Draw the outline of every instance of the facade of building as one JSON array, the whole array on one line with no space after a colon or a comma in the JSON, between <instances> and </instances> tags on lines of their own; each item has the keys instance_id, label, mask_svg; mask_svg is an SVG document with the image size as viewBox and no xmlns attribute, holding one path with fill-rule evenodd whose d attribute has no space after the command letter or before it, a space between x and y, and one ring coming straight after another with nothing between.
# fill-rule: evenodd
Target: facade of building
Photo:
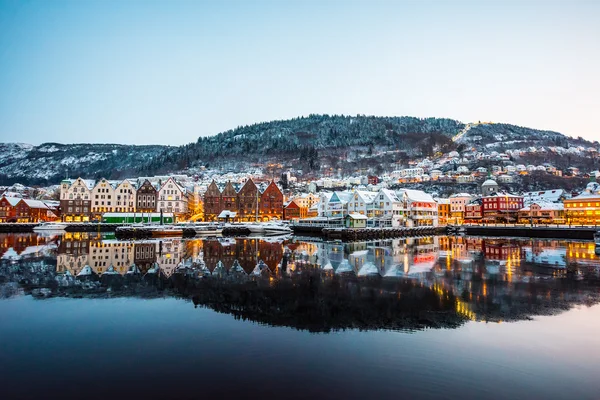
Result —
<instances>
[{"instance_id":1,"label":"facade of building","mask_svg":"<svg viewBox=\"0 0 600 400\"><path fill-rule=\"evenodd\" d=\"M18 203L21 199L16 197L7 197L3 196L0 200L0 222L17 222L16 208L15 208Z\"/></svg>"},{"instance_id":2,"label":"facade of building","mask_svg":"<svg viewBox=\"0 0 600 400\"><path fill-rule=\"evenodd\" d=\"M283 219L283 200L284 202L283 194L273 180L271 182L260 196L259 214L263 221L267 221L275 219Z\"/></svg>"},{"instance_id":3,"label":"facade of building","mask_svg":"<svg viewBox=\"0 0 600 400\"><path fill-rule=\"evenodd\" d=\"M186 190L181 186L170 176L165 183L161 187L158 191L158 197L157 204L158 202L157 212L172 213L179 217L187 213L188 209L187 207L188 203Z\"/></svg>"},{"instance_id":4,"label":"facade of building","mask_svg":"<svg viewBox=\"0 0 600 400\"><path fill-rule=\"evenodd\" d=\"M83 222L90 221L92 214L92 190L94 187L94 181L85 180L81 178L74 180L66 179L61 182L60 195L60 206L62 214L62 220L66 222Z\"/></svg>"},{"instance_id":5,"label":"facade of building","mask_svg":"<svg viewBox=\"0 0 600 400\"><path fill-rule=\"evenodd\" d=\"M137 190L136 195L136 211L142 213L155 212L157 209L157 198L158 194L157 190L154 186L147 178Z\"/></svg>"},{"instance_id":6,"label":"facade of building","mask_svg":"<svg viewBox=\"0 0 600 400\"><path fill-rule=\"evenodd\" d=\"M493 179L489 179L485 181L484 181L481 187L481 191L483 196L488 196L493 194L499 191L499 186L496 181L492 180Z\"/></svg>"},{"instance_id":7,"label":"facade of building","mask_svg":"<svg viewBox=\"0 0 600 400\"><path fill-rule=\"evenodd\" d=\"M136 199L137 191L134 185L128 180L124 180L117 185L114 191L115 200L114 203L114 211L128 213L136 211L137 207Z\"/></svg>"},{"instance_id":8,"label":"facade of building","mask_svg":"<svg viewBox=\"0 0 600 400\"><path fill-rule=\"evenodd\" d=\"M307 213L308 209L305 207L300 207L296 201L297 200L291 200L284 208L284 220L297 220L302 219L307 217Z\"/></svg>"},{"instance_id":9,"label":"facade of building","mask_svg":"<svg viewBox=\"0 0 600 400\"><path fill-rule=\"evenodd\" d=\"M464 193L460 193L450 196L450 217L448 222L454 224L462 224L464 220L466 205L471 201L472 197L470 194Z\"/></svg>"},{"instance_id":10,"label":"facade of building","mask_svg":"<svg viewBox=\"0 0 600 400\"><path fill-rule=\"evenodd\" d=\"M566 217L566 221L568 224L579 225L600 225L600 184L595 182L590 182L582 193L575 197L564 201L564 206Z\"/></svg>"},{"instance_id":11,"label":"facade of building","mask_svg":"<svg viewBox=\"0 0 600 400\"><path fill-rule=\"evenodd\" d=\"M230 181L227 183L221 192L214 181L209 186L204 194L204 219L207 221L216 221L223 211L228 211L233 215L235 214L234 220L243 222L254 221L265 221L284 218L283 194L277 185L272 181L262 193L252 179L248 179L238 192Z\"/></svg>"},{"instance_id":12,"label":"facade of building","mask_svg":"<svg viewBox=\"0 0 600 400\"><path fill-rule=\"evenodd\" d=\"M495 193L491 195L482 197L483 213L483 220L487 222L516 222L518 219L518 213L523 207L523 197L506 193Z\"/></svg>"},{"instance_id":13,"label":"facade of building","mask_svg":"<svg viewBox=\"0 0 600 400\"><path fill-rule=\"evenodd\" d=\"M204 219L207 221L215 221L217 217L224 208L222 202L222 196L220 191L214 179L209 186L204 194Z\"/></svg>"},{"instance_id":14,"label":"facade of building","mask_svg":"<svg viewBox=\"0 0 600 400\"><path fill-rule=\"evenodd\" d=\"M52 221L56 220L57 217L44 202L38 200L22 199L14 206L16 222L30 223Z\"/></svg>"},{"instance_id":15,"label":"facade of building","mask_svg":"<svg viewBox=\"0 0 600 400\"><path fill-rule=\"evenodd\" d=\"M520 222L524 223L547 224L561 224L565 222L564 204L560 203L555 203L535 202L519 210L518 214Z\"/></svg>"},{"instance_id":16,"label":"facade of building","mask_svg":"<svg viewBox=\"0 0 600 400\"><path fill-rule=\"evenodd\" d=\"M107 179L101 178L96 184L93 188L91 192L92 196L92 203L91 212L95 219L100 218L103 213L108 212L114 212L115 194L113 185Z\"/></svg>"},{"instance_id":17,"label":"facade of building","mask_svg":"<svg viewBox=\"0 0 600 400\"><path fill-rule=\"evenodd\" d=\"M406 211L406 225L410 227L415 226L438 226L438 209L437 204L433 198L428 194L422 191L409 189L402 189L397 192L398 196L404 204L404 208Z\"/></svg>"},{"instance_id":18,"label":"facade of building","mask_svg":"<svg viewBox=\"0 0 600 400\"><path fill-rule=\"evenodd\" d=\"M437 199L438 207L438 212L439 224L442 225L447 225L450 218L451 213L450 212L450 200L448 199Z\"/></svg>"},{"instance_id":19,"label":"facade of building","mask_svg":"<svg viewBox=\"0 0 600 400\"><path fill-rule=\"evenodd\" d=\"M480 223L483 217L482 199L472 199L465 207L464 223Z\"/></svg>"}]
</instances>

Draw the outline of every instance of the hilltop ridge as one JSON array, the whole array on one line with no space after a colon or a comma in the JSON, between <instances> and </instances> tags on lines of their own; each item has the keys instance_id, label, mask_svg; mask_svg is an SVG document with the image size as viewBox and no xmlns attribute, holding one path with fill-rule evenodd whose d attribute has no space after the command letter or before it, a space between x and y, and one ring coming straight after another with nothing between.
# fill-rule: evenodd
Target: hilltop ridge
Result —
<instances>
[{"instance_id":1,"label":"hilltop ridge","mask_svg":"<svg viewBox=\"0 0 600 400\"><path fill-rule=\"evenodd\" d=\"M558 132L539 130L501 123L466 123L446 118L433 118L326 115L311 114L305 117L259 123L235 128L212 136L198 138L195 142L180 146L99 144L70 144L46 143L36 146L20 143L0 143L0 184L22 183L27 184L55 184L64 176L106 177L114 179L133 176L186 171L194 174L206 166L227 170L237 170L274 164L280 169L293 168L308 174L317 174L324 169L347 172L360 171L379 173L416 160L456 150L473 149L484 151L501 151L531 146L551 147L591 146L591 142L566 136Z\"/></svg>"}]
</instances>

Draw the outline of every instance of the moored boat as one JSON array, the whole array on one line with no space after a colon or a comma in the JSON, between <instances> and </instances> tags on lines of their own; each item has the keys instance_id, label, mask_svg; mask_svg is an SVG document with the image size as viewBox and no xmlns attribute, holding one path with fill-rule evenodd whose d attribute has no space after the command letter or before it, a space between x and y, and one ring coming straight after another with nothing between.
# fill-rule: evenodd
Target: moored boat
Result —
<instances>
[{"instance_id":1,"label":"moored boat","mask_svg":"<svg viewBox=\"0 0 600 400\"><path fill-rule=\"evenodd\" d=\"M161 225L159 226L153 227L151 231L152 237L157 237L178 236L182 236L183 234L183 228L175 226L167 226Z\"/></svg>"},{"instance_id":2,"label":"moored boat","mask_svg":"<svg viewBox=\"0 0 600 400\"><path fill-rule=\"evenodd\" d=\"M67 224L66 223L54 222L45 222L33 228L34 231L64 231L67 226Z\"/></svg>"}]
</instances>

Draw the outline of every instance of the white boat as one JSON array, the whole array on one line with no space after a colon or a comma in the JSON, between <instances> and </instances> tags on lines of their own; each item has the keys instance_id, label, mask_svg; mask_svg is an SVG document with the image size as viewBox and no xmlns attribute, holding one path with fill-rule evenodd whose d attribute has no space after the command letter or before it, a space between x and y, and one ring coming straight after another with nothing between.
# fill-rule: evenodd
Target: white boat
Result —
<instances>
[{"instance_id":1,"label":"white boat","mask_svg":"<svg viewBox=\"0 0 600 400\"><path fill-rule=\"evenodd\" d=\"M189 228L194 229L197 235L214 235L221 234L223 230L223 227L219 225L211 224L191 224Z\"/></svg>"},{"instance_id":2,"label":"white boat","mask_svg":"<svg viewBox=\"0 0 600 400\"><path fill-rule=\"evenodd\" d=\"M292 233L292 232L291 228L287 225L282 223L272 222L262 223L263 227L264 225L264 230L266 234L283 234Z\"/></svg>"},{"instance_id":3,"label":"white boat","mask_svg":"<svg viewBox=\"0 0 600 400\"><path fill-rule=\"evenodd\" d=\"M64 223L54 222L45 222L33 228L34 231L64 231L68 224Z\"/></svg>"}]
</instances>

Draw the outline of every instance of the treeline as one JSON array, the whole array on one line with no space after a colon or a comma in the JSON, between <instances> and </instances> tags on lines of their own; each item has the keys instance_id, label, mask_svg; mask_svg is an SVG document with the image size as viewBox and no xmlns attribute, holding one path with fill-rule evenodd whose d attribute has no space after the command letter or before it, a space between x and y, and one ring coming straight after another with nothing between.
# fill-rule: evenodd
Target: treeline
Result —
<instances>
[{"instance_id":1,"label":"treeline","mask_svg":"<svg viewBox=\"0 0 600 400\"><path fill-rule=\"evenodd\" d=\"M194 143L179 147L173 151L169 149L143 166L138 170L151 172L184 168L227 161L234 159L252 162L263 161L266 156L271 159L310 156L309 169L318 168L317 155L325 156L327 152L322 150L361 146L383 146L412 153L433 148L440 137L448 139L464 128L462 123L451 119L402 117L391 117L328 115L310 115L292 119L262 123L244 126L209 137L201 137ZM432 139L432 135L436 135L437 139Z\"/></svg>"}]
</instances>

